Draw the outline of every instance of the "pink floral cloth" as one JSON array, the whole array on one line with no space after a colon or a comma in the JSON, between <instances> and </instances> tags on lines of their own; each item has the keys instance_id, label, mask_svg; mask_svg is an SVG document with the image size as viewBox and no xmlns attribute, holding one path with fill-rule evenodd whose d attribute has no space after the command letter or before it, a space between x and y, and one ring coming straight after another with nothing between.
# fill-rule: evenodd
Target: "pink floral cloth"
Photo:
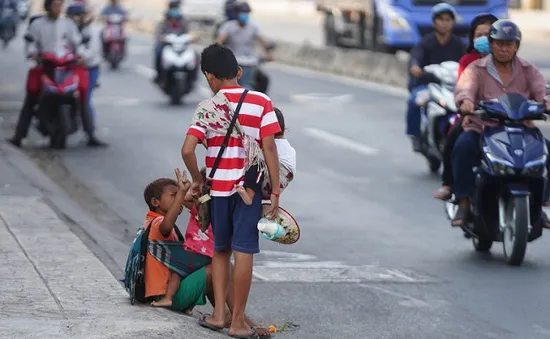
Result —
<instances>
[{"instance_id":1,"label":"pink floral cloth","mask_svg":"<svg viewBox=\"0 0 550 339\"><path fill-rule=\"evenodd\" d=\"M214 244L212 227L210 224L208 228L205 232L200 231L200 226L198 220L197 212L197 208L193 206L184 238L185 238L184 247L188 251L200 254L212 258L214 251Z\"/></svg>"}]
</instances>

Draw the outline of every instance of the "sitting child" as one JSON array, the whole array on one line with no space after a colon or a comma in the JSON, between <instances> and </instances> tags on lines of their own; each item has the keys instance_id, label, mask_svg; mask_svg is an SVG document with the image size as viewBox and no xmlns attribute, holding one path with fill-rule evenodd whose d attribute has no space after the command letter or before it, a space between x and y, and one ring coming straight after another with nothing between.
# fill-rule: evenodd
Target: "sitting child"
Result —
<instances>
[{"instance_id":1,"label":"sitting child","mask_svg":"<svg viewBox=\"0 0 550 339\"><path fill-rule=\"evenodd\" d=\"M280 109L275 107L274 110L282 131L275 135L275 141L278 153L280 168L280 190L283 191L293 179L296 172L296 152L285 137L284 131L286 130L284 117ZM255 194L258 190L262 190L263 199L269 199L271 188L267 176L260 177L258 170L258 166L253 166L245 173L244 186L237 185L236 189L239 194L247 205L251 205Z\"/></svg>"}]
</instances>

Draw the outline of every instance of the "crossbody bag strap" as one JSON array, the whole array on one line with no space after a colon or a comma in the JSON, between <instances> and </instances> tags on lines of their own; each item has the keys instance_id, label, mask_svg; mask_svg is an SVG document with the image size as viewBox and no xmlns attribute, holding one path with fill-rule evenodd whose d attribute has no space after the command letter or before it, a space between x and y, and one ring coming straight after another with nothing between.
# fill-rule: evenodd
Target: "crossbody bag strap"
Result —
<instances>
[{"instance_id":1,"label":"crossbody bag strap","mask_svg":"<svg viewBox=\"0 0 550 339\"><path fill-rule=\"evenodd\" d=\"M249 91L245 89L242 94L240 98L237 106L234 112L231 122L229 126L222 145L221 146L215 161L209 175L210 180L213 178L221 160L223 154L227 146L230 137L238 118L238 116L244 100L246 96Z\"/></svg>"}]
</instances>

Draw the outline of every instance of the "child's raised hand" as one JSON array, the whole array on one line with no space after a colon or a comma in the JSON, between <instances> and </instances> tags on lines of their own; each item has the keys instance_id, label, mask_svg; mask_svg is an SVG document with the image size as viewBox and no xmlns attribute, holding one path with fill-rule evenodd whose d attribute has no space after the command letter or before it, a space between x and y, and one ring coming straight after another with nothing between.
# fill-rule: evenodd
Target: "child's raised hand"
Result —
<instances>
[{"instance_id":1,"label":"child's raised hand","mask_svg":"<svg viewBox=\"0 0 550 339\"><path fill-rule=\"evenodd\" d=\"M191 184L187 177L186 171L181 172L179 168L176 168L175 170L176 178L178 185L179 189L182 191L188 191L191 186Z\"/></svg>"}]
</instances>

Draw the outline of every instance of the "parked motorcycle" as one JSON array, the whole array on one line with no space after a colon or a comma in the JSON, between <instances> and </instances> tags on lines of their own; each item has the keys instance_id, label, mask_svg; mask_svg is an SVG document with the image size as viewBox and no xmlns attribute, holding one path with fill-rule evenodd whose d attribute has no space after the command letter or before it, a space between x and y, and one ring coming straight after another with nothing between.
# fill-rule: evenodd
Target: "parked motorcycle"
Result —
<instances>
[{"instance_id":1,"label":"parked motorcycle","mask_svg":"<svg viewBox=\"0 0 550 339\"><path fill-rule=\"evenodd\" d=\"M454 89L456 85L459 63L452 61L447 61L440 64L433 64L424 67L424 72L434 77L437 82L430 83L424 91L419 92L415 100L417 105L421 106L421 149L420 153L428 160L430 171L434 173L439 171L442 162L443 152L447 138L448 132L453 122L457 115L457 108L454 101Z\"/></svg>"},{"instance_id":2,"label":"parked motorcycle","mask_svg":"<svg viewBox=\"0 0 550 339\"><path fill-rule=\"evenodd\" d=\"M126 37L125 37L122 25L124 20L124 16L117 14L112 14L107 16L106 21L107 25L104 31L104 41L106 49L104 54L107 62L109 63L112 69L116 69L125 56L125 47Z\"/></svg>"},{"instance_id":3,"label":"parked motorcycle","mask_svg":"<svg viewBox=\"0 0 550 339\"><path fill-rule=\"evenodd\" d=\"M0 39L2 40L3 48L6 48L9 44L9 43L15 36L16 29L15 25L12 21L13 14L13 10L9 8L0 9Z\"/></svg>"},{"instance_id":4,"label":"parked motorcycle","mask_svg":"<svg viewBox=\"0 0 550 339\"><path fill-rule=\"evenodd\" d=\"M174 105L181 104L183 96L191 92L196 76L192 76L198 65L198 59L196 53L191 46L194 38L191 34L172 34L165 35L161 58L161 64L162 70L159 85L164 92L170 97L170 102Z\"/></svg>"},{"instance_id":5,"label":"parked motorcycle","mask_svg":"<svg viewBox=\"0 0 550 339\"><path fill-rule=\"evenodd\" d=\"M543 197L547 177L546 162L548 152L544 137L540 131L527 127L522 123L526 120L545 120L545 105L531 101L519 94L507 94L497 99L482 101L479 110L474 112L484 118L498 119L502 124L496 127L486 127L481 137L480 147L482 156L481 165L474 170L476 188L471 207L473 214L473 220L461 228L465 234L472 238L474 247L479 252L489 251L494 241L502 242L506 262L510 265L520 265L523 261L528 243L542 236L542 222L541 218ZM445 203L445 210L450 221L454 218L458 209L454 198Z\"/></svg>"}]
</instances>

